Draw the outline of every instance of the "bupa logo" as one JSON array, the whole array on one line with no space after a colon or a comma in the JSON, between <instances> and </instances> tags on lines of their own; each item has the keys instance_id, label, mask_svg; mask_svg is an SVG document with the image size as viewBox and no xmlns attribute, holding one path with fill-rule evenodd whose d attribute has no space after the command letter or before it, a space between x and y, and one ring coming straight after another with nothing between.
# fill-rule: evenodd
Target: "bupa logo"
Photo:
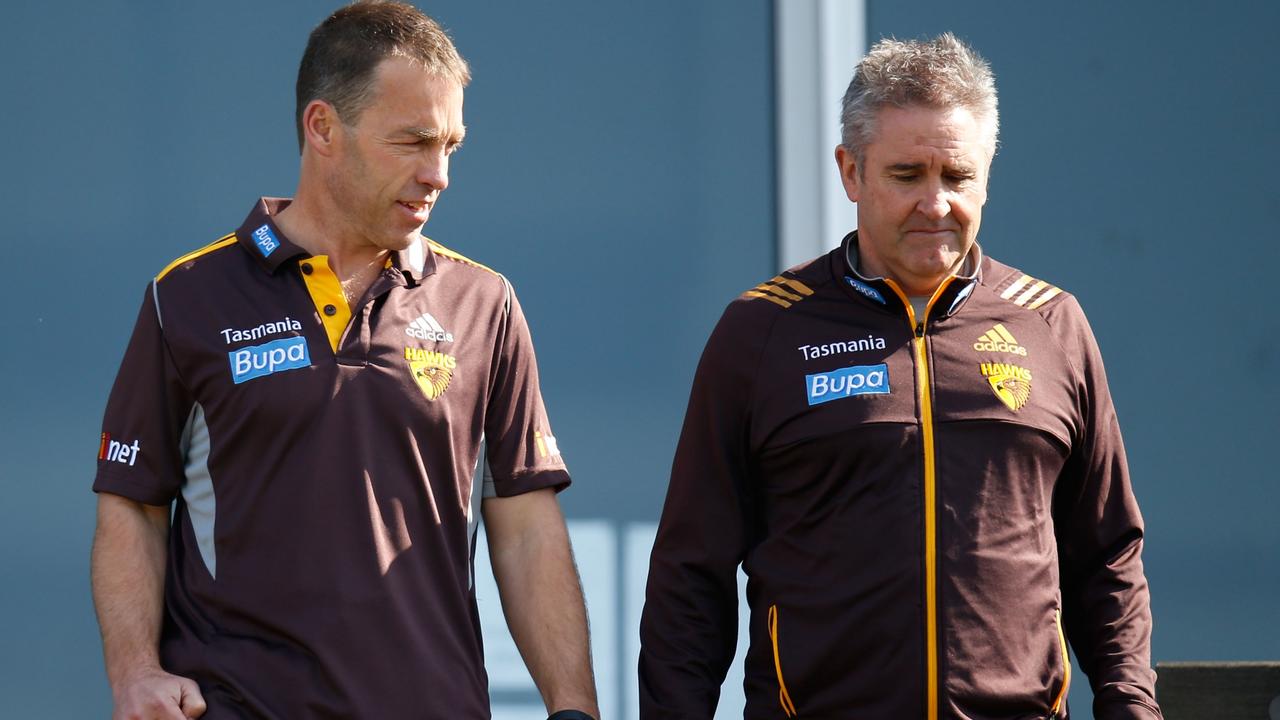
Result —
<instances>
[{"instance_id":1,"label":"bupa logo","mask_svg":"<svg viewBox=\"0 0 1280 720\"><path fill-rule=\"evenodd\" d=\"M260 377L278 372L307 367L311 365L307 343L305 337L292 337L274 341L260 345L247 347L233 351L228 354L234 383L239 384Z\"/></svg>"},{"instance_id":2,"label":"bupa logo","mask_svg":"<svg viewBox=\"0 0 1280 720\"><path fill-rule=\"evenodd\" d=\"M886 304L884 297L878 290L850 276L845 276L845 281L854 289L861 294L881 304Z\"/></svg>"},{"instance_id":3,"label":"bupa logo","mask_svg":"<svg viewBox=\"0 0 1280 720\"><path fill-rule=\"evenodd\" d=\"M276 238L269 225L265 224L253 231L252 235L255 243L265 258L280 246L280 241Z\"/></svg>"},{"instance_id":4,"label":"bupa logo","mask_svg":"<svg viewBox=\"0 0 1280 720\"><path fill-rule=\"evenodd\" d=\"M878 394L890 394L890 388L887 365L880 364L869 366L855 366L842 368L829 372L805 375L808 404L811 406L857 395Z\"/></svg>"}]
</instances>

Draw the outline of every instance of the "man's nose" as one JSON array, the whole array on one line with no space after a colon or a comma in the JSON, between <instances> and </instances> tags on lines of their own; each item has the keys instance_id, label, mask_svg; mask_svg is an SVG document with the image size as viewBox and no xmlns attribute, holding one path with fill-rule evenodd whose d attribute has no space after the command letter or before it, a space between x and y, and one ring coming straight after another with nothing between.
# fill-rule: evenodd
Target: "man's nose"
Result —
<instances>
[{"instance_id":1,"label":"man's nose","mask_svg":"<svg viewBox=\"0 0 1280 720\"><path fill-rule=\"evenodd\" d=\"M419 167L415 179L419 184L431 187L437 191L442 191L448 186L448 172L449 156L442 153L428 153Z\"/></svg>"},{"instance_id":2,"label":"man's nose","mask_svg":"<svg viewBox=\"0 0 1280 720\"><path fill-rule=\"evenodd\" d=\"M950 196L946 189L937 184L926 188L916 207L920 213L931 220L938 220L947 216L950 212Z\"/></svg>"}]
</instances>

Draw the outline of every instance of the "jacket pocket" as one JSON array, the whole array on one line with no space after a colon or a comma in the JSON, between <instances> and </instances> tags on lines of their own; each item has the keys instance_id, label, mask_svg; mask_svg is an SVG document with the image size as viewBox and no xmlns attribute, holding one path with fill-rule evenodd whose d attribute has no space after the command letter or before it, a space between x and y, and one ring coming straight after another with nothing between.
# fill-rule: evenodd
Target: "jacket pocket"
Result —
<instances>
[{"instance_id":1,"label":"jacket pocket","mask_svg":"<svg viewBox=\"0 0 1280 720\"><path fill-rule=\"evenodd\" d=\"M1071 666L1067 643L1063 629L1061 612L1059 608L1055 613L1055 622L1058 638L1063 670L1062 680L1050 710L1049 720L1055 720L1059 718L1066 699L1070 684L1071 676ZM776 656L776 643L775 645L775 658Z\"/></svg>"},{"instance_id":2,"label":"jacket pocket","mask_svg":"<svg viewBox=\"0 0 1280 720\"><path fill-rule=\"evenodd\" d=\"M779 691L779 703L787 718L797 717L797 713L786 686L780 657L778 629L779 621L777 605L771 605L768 612L768 629L772 647L774 663L778 681Z\"/></svg>"}]
</instances>

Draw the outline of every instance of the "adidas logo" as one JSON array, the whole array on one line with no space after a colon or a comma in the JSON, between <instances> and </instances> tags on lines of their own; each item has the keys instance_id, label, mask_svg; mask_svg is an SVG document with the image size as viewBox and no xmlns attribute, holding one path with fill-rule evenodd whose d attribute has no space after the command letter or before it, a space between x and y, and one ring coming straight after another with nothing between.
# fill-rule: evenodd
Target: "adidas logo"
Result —
<instances>
[{"instance_id":1,"label":"adidas logo","mask_svg":"<svg viewBox=\"0 0 1280 720\"><path fill-rule=\"evenodd\" d=\"M1016 354L1024 357L1028 355L1026 348L1018 344L1016 340L1003 325L998 323L990 330L979 338L973 345L974 349L981 352L998 352Z\"/></svg>"},{"instance_id":2,"label":"adidas logo","mask_svg":"<svg viewBox=\"0 0 1280 720\"><path fill-rule=\"evenodd\" d=\"M407 326L405 330L406 335L424 340L440 342L454 342L454 335L446 331L430 313L424 313Z\"/></svg>"}]
</instances>

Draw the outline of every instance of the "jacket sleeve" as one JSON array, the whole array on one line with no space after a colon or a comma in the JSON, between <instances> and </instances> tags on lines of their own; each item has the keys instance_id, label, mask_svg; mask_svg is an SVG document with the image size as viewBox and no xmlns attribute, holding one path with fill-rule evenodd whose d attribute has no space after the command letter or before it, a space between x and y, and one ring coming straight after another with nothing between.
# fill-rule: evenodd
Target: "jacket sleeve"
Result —
<instances>
[{"instance_id":1,"label":"jacket sleeve","mask_svg":"<svg viewBox=\"0 0 1280 720\"><path fill-rule=\"evenodd\" d=\"M1052 310L1049 319L1077 373L1077 401L1079 422L1073 448L1055 492L1054 518L1060 559L1064 630L1094 693L1094 715L1099 720L1148 720L1161 717L1155 698L1150 646L1152 622L1149 591L1142 564L1143 522L1131 485L1122 438L1098 346L1086 319L1075 299L1068 296Z\"/></svg>"},{"instance_id":2,"label":"jacket sleeve","mask_svg":"<svg viewBox=\"0 0 1280 720\"><path fill-rule=\"evenodd\" d=\"M670 485L652 553L640 634L639 685L640 717L645 720L712 717L719 698L720 688L735 651L738 620L736 573L749 545L751 508L747 439L754 370L760 352L748 346L753 333L739 331L743 303L739 301L729 307L710 337L695 374L690 400L673 464Z\"/></svg>"}]
</instances>

